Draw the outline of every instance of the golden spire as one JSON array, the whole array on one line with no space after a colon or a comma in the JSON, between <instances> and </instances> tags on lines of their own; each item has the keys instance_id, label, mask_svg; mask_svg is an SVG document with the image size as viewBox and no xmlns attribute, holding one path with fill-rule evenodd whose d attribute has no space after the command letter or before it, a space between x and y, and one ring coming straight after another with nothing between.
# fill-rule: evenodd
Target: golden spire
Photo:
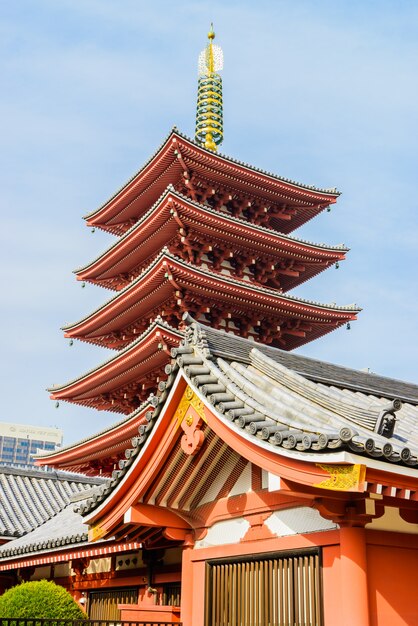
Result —
<instances>
[{"instance_id":1,"label":"golden spire","mask_svg":"<svg viewBox=\"0 0 418 626\"><path fill-rule=\"evenodd\" d=\"M208 34L208 43L205 49L200 53L198 63L198 70L199 74L195 139L199 143L206 148L215 151L223 139L222 83L222 80L218 72L223 69L223 53L221 47L212 43L215 36L213 28L213 24L211 24L211 28Z\"/></svg>"}]
</instances>

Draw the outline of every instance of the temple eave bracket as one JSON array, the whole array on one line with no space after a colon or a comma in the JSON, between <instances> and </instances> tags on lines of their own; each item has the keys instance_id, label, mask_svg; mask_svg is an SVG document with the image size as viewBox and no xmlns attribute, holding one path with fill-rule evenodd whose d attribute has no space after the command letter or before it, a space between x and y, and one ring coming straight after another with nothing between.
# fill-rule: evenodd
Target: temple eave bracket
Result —
<instances>
[{"instance_id":1,"label":"temple eave bracket","mask_svg":"<svg viewBox=\"0 0 418 626\"><path fill-rule=\"evenodd\" d=\"M187 536L191 534L193 530L190 524L177 513L167 509L147 504L137 504L132 506L124 513L124 524L136 524L139 526L159 528L163 528L163 534L167 539L175 541L185 541Z\"/></svg>"}]
</instances>

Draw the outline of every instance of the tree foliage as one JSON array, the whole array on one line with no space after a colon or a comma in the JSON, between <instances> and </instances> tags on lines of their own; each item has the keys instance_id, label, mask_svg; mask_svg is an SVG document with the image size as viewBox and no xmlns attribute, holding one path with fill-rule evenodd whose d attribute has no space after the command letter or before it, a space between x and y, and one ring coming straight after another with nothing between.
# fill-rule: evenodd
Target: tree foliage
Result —
<instances>
[{"instance_id":1,"label":"tree foliage","mask_svg":"<svg viewBox=\"0 0 418 626\"><path fill-rule=\"evenodd\" d=\"M72 597L69 592L62 587L52 582L45 580L37 581L25 582L14 587L5 592L0 598L0 617L4 618L51 619L86 619L86 615Z\"/></svg>"}]
</instances>

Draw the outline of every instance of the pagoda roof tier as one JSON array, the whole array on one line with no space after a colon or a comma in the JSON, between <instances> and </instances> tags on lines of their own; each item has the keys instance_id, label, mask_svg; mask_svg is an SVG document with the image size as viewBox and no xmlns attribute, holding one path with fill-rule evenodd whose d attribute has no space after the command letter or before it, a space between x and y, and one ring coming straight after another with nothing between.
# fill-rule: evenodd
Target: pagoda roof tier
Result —
<instances>
[{"instance_id":1,"label":"pagoda roof tier","mask_svg":"<svg viewBox=\"0 0 418 626\"><path fill-rule=\"evenodd\" d=\"M178 345L182 338L182 333L172 328L159 317L149 327L142 335L106 362L83 375L61 386L55 386L48 390L51 394L51 399L58 400L64 400L96 409L128 414L135 410L144 402L151 392L156 390L160 377L164 375L164 367L169 362L171 348Z\"/></svg>"},{"instance_id":2,"label":"pagoda roof tier","mask_svg":"<svg viewBox=\"0 0 418 626\"><path fill-rule=\"evenodd\" d=\"M113 196L103 205L85 217L88 224L121 235L154 204L170 183L179 189L186 189L192 198L201 201L205 198L217 207L229 202L233 211L241 209L249 219L255 219L258 214L265 222L267 213L270 227L286 233L291 232L336 201L339 194L335 189L322 189L305 185L269 173L223 155L215 153L200 146L174 128L160 147L147 163Z\"/></svg>"},{"instance_id":3,"label":"pagoda roof tier","mask_svg":"<svg viewBox=\"0 0 418 626\"><path fill-rule=\"evenodd\" d=\"M242 219L234 217L193 201L177 192L170 186L148 212L102 255L76 272L78 280L89 281L108 288L119 289L127 284L141 272L165 245L187 260L200 264L205 262L209 253L213 258L211 264L217 269L230 265L231 273L239 276L246 268L258 282L280 288L286 291L309 279L334 263L343 260L348 249L342 245L332 246L304 241L261 226L253 225Z\"/></svg>"},{"instance_id":4,"label":"pagoda roof tier","mask_svg":"<svg viewBox=\"0 0 418 626\"><path fill-rule=\"evenodd\" d=\"M147 401L128 416L93 435L61 448L47 453L43 452L42 456L36 457L36 464L40 466L46 466L58 469L77 472L90 476L110 476L121 459L126 459L125 450L129 447L133 437L137 436L140 426L147 423L145 415L150 406Z\"/></svg>"},{"instance_id":5,"label":"pagoda roof tier","mask_svg":"<svg viewBox=\"0 0 418 626\"><path fill-rule=\"evenodd\" d=\"M360 310L354 305L343 307L313 302L285 295L275 290L257 286L247 280L239 280L215 271L211 271L184 261L164 249L140 276L101 307L77 323L65 327L65 336L82 340L109 347L124 347L147 328L149 321L159 315L173 326L177 326L183 313L187 310L202 321L208 322L215 327L223 328L289 350L304 344L356 318L356 313Z\"/></svg>"}]
</instances>

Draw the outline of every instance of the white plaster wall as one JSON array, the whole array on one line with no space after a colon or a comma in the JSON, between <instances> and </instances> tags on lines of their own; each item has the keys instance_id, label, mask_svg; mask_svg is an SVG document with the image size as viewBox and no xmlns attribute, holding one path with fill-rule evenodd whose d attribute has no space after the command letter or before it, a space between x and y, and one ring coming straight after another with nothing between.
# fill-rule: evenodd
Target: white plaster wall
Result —
<instances>
[{"instance_id":1,"label":"white plaster wall","mask_svg":"<svg viewBox=\"0 0 418 626\"><path fill-rule=\"evenodd\" d=\"M136 553L131 553L127 554L123 553L116 555L116 570L126 570L138 568L143 566L142 557L141 559L142 553L138 552Z\"/></svg>"},{"instance_id":2,"label":"white plaster wall","mask_svg":"<svg viewBox=\"0 0 418 626\"><path fill-rule=\"evenodd\" d=\"M106 558L95 559L91 561L86 571L87 574L92 574L96 573L109 572L111 568L111 557L104 557Z\"/></svg>"},{"instance_id":3,"label":"white plaster wall","mask_svg":"<svg viewBox=\"0 0 418 626\"><path fill-rule=\"evenodd\" d=\"M276 475L269 472L264 472L263 470L262 477L262 487L267 488L269 492L278 491L281 487L281 481L280 477Z\"/></svg>"},{"instance_id":4,"label":"white plaster wall","mask_svg":"<svg viewBox=\"0 0 418 626\"><path fill-rule=\"evenodd\" d=\"M243 518L236 518L236 519L221 521L214 524L209 530L205 538L196 542L195 544L195 548L203 548L222 545L237 543L243 538L250 526L249 522Z\"/></svg>"},{"instance_id":5,"label":"white plaster wall","mask_svg":"<svg viewBox=\"0 0 418 626\"><path fill-rule=\"evenodd\" d=\"M313 532L329 530L339 527L330 521L322 518L318 511L309 507L294 507L294 508L283 510L273 512L269 518L264 522L270 531L278 536L283 536L308 533Z\"/></svg>"}]
</instances>

